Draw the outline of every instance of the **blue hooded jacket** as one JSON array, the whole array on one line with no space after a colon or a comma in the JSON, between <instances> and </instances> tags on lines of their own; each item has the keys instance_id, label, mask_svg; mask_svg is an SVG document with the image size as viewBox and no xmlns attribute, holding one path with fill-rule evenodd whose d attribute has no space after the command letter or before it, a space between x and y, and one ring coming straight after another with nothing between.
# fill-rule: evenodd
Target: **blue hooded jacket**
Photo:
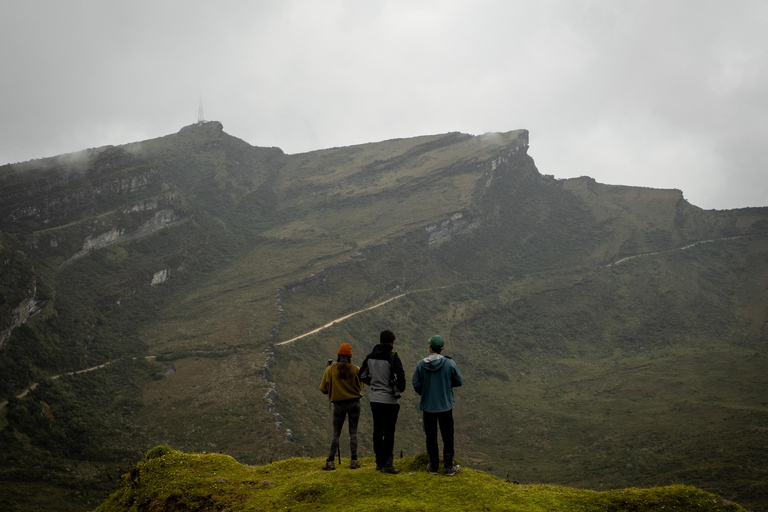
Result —
<instances>
[{"instance_id":1,"label":"blue hooded jacket","mask_svg":"<svg viewBox=\"0 0 768 512\"><path fill-rule=\"evenodd\" d=\"M434 353L419 361L414 372L412 382L415 392L421 396L420 407L422 411L433 413L445 412L454 408L454 398L453 387L460 387L463 383L462 377L456 364L453 360L440 354Z\"/></svg>"}]
</instances>

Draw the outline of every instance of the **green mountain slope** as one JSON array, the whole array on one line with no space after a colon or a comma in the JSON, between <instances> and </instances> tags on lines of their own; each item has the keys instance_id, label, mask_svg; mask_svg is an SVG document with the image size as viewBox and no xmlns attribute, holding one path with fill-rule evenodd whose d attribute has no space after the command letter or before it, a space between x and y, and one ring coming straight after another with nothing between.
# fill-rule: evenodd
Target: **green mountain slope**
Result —
<instances>
[{"instance_id":1,"label":"green mountain slope","mask_svg":"<svg viewBox=\"0 0 768 512\"><path fill-rule=\"evenodd\" d=\"M363 467L353 471L343 466L332 472L321 471L322 459L292 459L263 466L243 466L229 456L185 454L162 446L149 452L141 463L122 479L120 488L96 512L159 511L166 510L189 511L200 510L257 511L300 510L388 510L392 511L443 510L470 511L483 510L528 512L555 510L591 511L658 510L685 511L736 511L744 509L719 497L694 488L680 485L651 489L632 489L598 492L543 485L518 485L476 470L466 469L454 477L428 475L424 469L426 456L399 460L395 464L402 470L400 475L385 475L373 470L373 459L363 461Z\"/></svg>"},{"instance_id":2,"label":"green mountain slope","mask_svg":"<svg viewBox=\"0 0 768 512\"><path fill-rule=\"evenodd\" d=\"M46 489L48 508L92 509L116 486L116 475L161 443L190 452L222 452L250 464L323 454L327 448L329 408L317 388L324 366L342 341L352 344L358 364L384 329L393 329L407 373L413 370L431 334L442 333L467 382L456 394L457 452L466 465L527 484L546 483L598 490L685 483L756 509L768 509L765 434L768 405L763 391L768 381L768 207L706 212L686 202L681 191L602 185L589 178L559 180L540 174L529 154L526 130L478 136L450 133L289 155L276 148L256 148L230 135L216 122L190 126L159 139L0 167L0 401L9 400L0 413L2 503L33 511L40 487ZM417 399L409 389L403 396L396 448L410 458L424 450ZM361 439L370 437L370 417L362 415Z\"/></svg>"}]
</instances>

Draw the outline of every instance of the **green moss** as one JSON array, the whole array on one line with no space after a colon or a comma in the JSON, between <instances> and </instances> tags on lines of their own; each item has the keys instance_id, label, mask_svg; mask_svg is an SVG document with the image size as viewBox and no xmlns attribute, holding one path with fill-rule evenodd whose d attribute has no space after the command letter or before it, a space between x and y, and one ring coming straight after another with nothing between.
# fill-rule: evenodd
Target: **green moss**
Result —
<instances>
[{"instance_id":1,"label":"green moss","mask_svg":"<svg viewBox=\"0 0 768 512\"><path fill-rule=\"evenodd\" d=\"M743 508L697 488L679 485L646 489L629 489L601 492L544 485L517 485L478 470L467 469L453 477L429 475L424 469L424 455L399 460L394 464L402 471L398 476L375 472L373 459L362 459L362 469L350 470L346 460L331 472L321 471L322 459L295 458L263 466L248 466L237 463L232 457L218 454L187 454L162 446L152 449L129 474L123 476L120 489L101 505L95 512L229 510L233 511L308 510L365 510L388 511L417 510L480 510L538 511L560 510L581 511L737 511Z\"/></svg>"},{"instance_id":2,"label":"green moss","mask_svg":"<svg viewBox=\"0 0 768 512\"><path fill-rule=\"evenodd\" d=\"M144 458L145 462L155 458L161 457L174 451L168 446L158 446L147 452Z\"/></svg>"}]
</instances>

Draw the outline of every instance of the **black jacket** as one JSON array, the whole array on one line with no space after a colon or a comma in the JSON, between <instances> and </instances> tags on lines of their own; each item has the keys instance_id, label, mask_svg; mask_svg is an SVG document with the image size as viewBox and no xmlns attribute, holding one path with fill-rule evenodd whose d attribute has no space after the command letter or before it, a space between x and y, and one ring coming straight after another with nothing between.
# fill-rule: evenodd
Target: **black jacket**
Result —
<instances>
[{"instance_id":1,"label":"black jacket","mask_svg":"<svg viewBox=\"0 0 768 512\"><path fill-rule=\"evenodd\" d=\"M384 343L376 344L371 353L366 357L361 366L359 376L361 381L370 387L371 391L370 401L380 403L400 403L395 394L395 388L401 393L406 389L405 376L401 360L391 345Z\"/></svg>"}]
</instances>

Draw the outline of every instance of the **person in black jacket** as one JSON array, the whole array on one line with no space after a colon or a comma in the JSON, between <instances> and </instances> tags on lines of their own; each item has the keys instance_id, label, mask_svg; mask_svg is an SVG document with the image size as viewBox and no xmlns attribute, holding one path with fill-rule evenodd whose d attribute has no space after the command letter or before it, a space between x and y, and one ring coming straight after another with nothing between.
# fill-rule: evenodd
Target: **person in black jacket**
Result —
<instances>
[{"instance_id":1,"label":"person in black jacket","mask_svg":"<svg viewBox=\"0 0 768 512\"><path fill-rule=\"evenodd\" d=\"M404 372L401 361L397 353L393 351L396 336L391 330L385 330L380 333L380 341L362 363L359 376L361 381L371 388L370 404L373 418L373 446L376 458L376 469L384 473L396 474L400 471L393 467L395 429L400 408L399 401L400 394L405 390L406 385Z\"/></svg>"}]
</instances>

